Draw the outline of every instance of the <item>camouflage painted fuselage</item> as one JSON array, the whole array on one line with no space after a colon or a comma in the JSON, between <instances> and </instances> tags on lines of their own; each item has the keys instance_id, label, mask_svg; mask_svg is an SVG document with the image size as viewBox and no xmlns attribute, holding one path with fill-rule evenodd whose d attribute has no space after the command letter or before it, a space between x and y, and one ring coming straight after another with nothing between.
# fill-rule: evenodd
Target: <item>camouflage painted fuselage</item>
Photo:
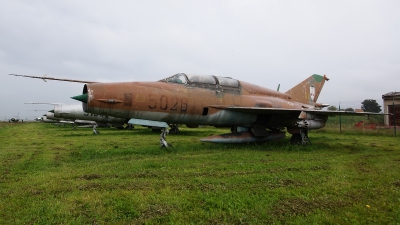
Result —
<instances>
[{"instance_id":1,"label":"camouflage painted fuselage","mask_svg":"<svg viewBox=\"0 0 400 225\"><path fill-rule=\"evenodd\" d=\"M242 81L237 81L237 85L225 86L217 81L222 78L215 77L216 83L209 83L193 82L189 79L183 83L170 82L169 78L156 82L98 83L85 84L83 94L87 94L87 102L83 104L84 112L126 118L134 118L166 122L170 124L204 125L223 126L244 126L261 125L267 128L284 127L293 127L300 115L298 111L291 113L282 113L278 110L269 112L257 111L257 109L307 109L315 107L315 102L326 78L319 75L314 75L288 91L302 96L279 92ZM243 107L248 108L238 111L228 110L229 107Z\"/></svg>"}]
</instances>

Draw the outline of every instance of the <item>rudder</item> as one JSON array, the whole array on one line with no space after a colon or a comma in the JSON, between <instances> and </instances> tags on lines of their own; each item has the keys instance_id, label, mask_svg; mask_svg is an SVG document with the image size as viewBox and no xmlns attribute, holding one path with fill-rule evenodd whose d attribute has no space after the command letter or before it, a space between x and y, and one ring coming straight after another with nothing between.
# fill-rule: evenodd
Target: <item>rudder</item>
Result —
<instances>
[{"instance_id":1,"label":"rudder","mask_svg":"<svg viewBox=\"0 0 400 225\"><path fill-rule=\"evenodd\" d=\"M324 74L324 76L316 74L314 74L309 77L286 92L286 94L289 94L294 101L300 102L306 104L314 105L316 102L319 96L323 86L325 82L329 80Z\"/></svg>"}]
</instances>

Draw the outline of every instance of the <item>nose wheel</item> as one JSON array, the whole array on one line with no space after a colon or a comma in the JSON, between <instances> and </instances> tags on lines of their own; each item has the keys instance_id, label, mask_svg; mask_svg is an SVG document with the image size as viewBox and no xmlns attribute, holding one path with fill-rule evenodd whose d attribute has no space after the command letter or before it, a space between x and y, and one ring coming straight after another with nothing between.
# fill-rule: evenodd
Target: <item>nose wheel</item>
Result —
<instances>
[{"instance_id":1,"label":"nose wheel","mask_svg":"<svg viewBox=\"0 0 400 225\"><path fill-rule=\"evenodd\" d=\"M163 128L161 129L160 142L160 146L161 148L165 148L172 147L172 145L168 144L165 138L165 137L169 132L167 128Z\"/></svg>"}]
</instances>

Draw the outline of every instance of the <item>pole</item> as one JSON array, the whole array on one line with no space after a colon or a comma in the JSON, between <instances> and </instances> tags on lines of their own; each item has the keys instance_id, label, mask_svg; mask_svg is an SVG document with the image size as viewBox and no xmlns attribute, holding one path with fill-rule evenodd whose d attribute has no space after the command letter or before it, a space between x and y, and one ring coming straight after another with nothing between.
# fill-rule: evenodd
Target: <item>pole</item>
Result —
<instances>
[{"instance_id":1,"label":"pole","mask_svg":"<svg viewBox=\"0 0 400 225\"><path fill-rule=\"evenodd\" d=\"M339 118L340 128L340 134L342 130L342 125L341 116L339 113ZM341 111L340 107L341 101L339 104L339 112Z\"/></svg>"},{"instance_id":2,"label":"pole","mask_svg":"<svg viewBox=\"0 0 400 225\"><path fill-rule=\"evenodd\" d=\"M395 115L396 113L394 101L394 97L395 93L393 95L393 101L392 99L393 103L392 107L393 111L393 122L394 132L394 136L396 136L396 115Z\"/></svg>"}]
</instances>

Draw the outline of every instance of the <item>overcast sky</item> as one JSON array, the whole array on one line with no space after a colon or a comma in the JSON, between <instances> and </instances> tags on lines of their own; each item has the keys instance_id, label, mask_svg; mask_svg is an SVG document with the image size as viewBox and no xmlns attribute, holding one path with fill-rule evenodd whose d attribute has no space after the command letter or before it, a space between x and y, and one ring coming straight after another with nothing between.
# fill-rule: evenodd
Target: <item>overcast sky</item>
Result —
<instances>
[{"instance_id":1,"label":"overcast sky","mask_svg":"<svg viewBox=\"0 0 400 225\"><path fill-rule=\"evenodd\" d=\"M46 74L51 77L88 80L104 82L125 81L155 81L180 72L196 74L208 74L231 77L274 89L280 84L280 91L286 91L312 74L325 74L331 79L325 85L318 102L337 105L342 101L342 107L360 107L363 99L374 99L383 106L381 95L395 90L400 91L400 0L322 1L294 1L208 0L184 0L180 1L148 0L144 1L122 0L105 1L95 0L38 1L32 0L1 0L0 5L0 121L18 114L22 119L40 116L43 112L30 110L52 109L52 106L25 105L24 102L46 102L77 103L69 97L82 94L83 84L54 81L45 82L35 79L7 76L12 73L40 76Z\"/></svg>"}]
</instances>

